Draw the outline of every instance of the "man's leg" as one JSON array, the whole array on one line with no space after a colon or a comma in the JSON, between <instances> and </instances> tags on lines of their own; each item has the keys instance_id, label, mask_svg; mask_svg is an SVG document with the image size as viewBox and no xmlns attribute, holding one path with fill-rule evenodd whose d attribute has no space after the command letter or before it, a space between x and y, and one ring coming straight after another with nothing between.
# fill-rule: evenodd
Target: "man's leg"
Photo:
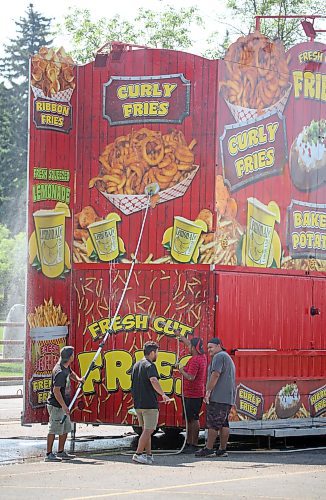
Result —
<instances>
[{"instance_id":1,"label":"man's leg","mask_svg":"<svg viewBox=\"0 0 326 500\"><path fill-rule=\"evenodd\" d=\"M55 438L55 434L48 434L47 437L47 454L52 453L53 445Z\"/></svg>"},{"instance_id":2,"label":"man's leg","mask_svg":"<svg viewBox=\"0 0 326 500\"><path fill-rule=\"evenodd\" d=\"M187 437L186 441L188 445L192 445L193 443L193 426L192 428L193 420L191 419L187 421L188 428Z\"/></svg>"},{"instance_id":3,"label":"man's leg","mask_svg":"<svg viewBox=\"0 0 326 500\"><path fill-rule=\"evenodd\" d=\"M65 442L66 442L68 433L64 433L66 434L59 435L58 452L60 453L64 451Z\"/></svg>"},{"instance_id":4,"label":"man's leg","mask_svg":"<svg viewBox=\"0 0 326 500\"><path fill-rule=\"evenodd\" d=\"M209 428L208 431L208 435L206 444L206 448L211 450L212 449L214 448L214 444L218 435L218 431L212 428Z\"/></svg>"},{"instance_id":5,"label":"man's leg","mask_svg":"<svg viewBox=\"0 0 326 500\"><path fill-rule=\"evenodd\" d=\"M198 444L199 426L199 421L193 419L188 422L188 434L187 443L191 445L196 445Z\"/></svg>"},{"instance_id":6,"label":"man's leg","mask_svg":"<svg viewBox=\"0 0 326 500\"><path fill-rule=\"evenodd\" d=\"M225 450L226 450L228 442L230 431L229 432L229 427L222 427L220 430L220 449Z\"/></svg>"},{"instance_id":7,"label":"man's leg","mask_svg":"<svg viewBox=\"0 0 326 500\"><path fill-rule=\"evenodd\" d=\"M147 454L151 454L151 436L153 432L153 429L143 429L143 431L139 439L137 448L136 453L137 454L142 454L145 450Z\"/></svg>"},{"instance_id":8,"label":"man's leg","mask_svg":"<svg viewBox=\"0 0 326 500\"><path fill-rule=\"evenodd\" d=\"M199 420L194 420L193 423L193 432L192 443L195 447L196 446L198 445L198 441L200 428Z\"/></svg>"}]
</instances>

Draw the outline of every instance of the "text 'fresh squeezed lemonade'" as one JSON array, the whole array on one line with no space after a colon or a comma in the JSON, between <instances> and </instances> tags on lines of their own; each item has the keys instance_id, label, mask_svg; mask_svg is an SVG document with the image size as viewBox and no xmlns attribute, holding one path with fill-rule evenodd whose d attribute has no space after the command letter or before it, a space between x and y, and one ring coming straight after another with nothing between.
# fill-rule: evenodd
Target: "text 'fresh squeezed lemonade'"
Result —
<instances>
[{"instance_id":1,"label":"text 'fresh squeezed lemonade'","mask_svg":"<svg viewBox=\"0 0 326 500\"><path fill-rule=\"evenodd\" d=\"M246 265L248 266L261 267L266 268L267 266L272 243L276 215L269 210L268 207L255 198L248 198L247 224L246 243Z\"/></svg>"},{"instance_id":2,"label":"text 'fresh squeezed lemonade'","mask_svg":"<svg viewBox=\"0 0 326 500\"><path fill-rule=\"evenodd\" d=\"M180 216L175 216L174 219L171 248L171 254L174 259L180 262L184 262L185 263L190 262L193 255L203 229L203 228L197 225L192 221L186 219Z\"/></svg>"},{"instance_id":3,"label":"text 'fresh squeezed lemonade'","mask_svg":"<svg viewBox=\"0 0 326 500\"><path fill-rule=\"evenodd\" d=\"M54 278L59 276L64 272L65 256L65 214L63 211L47 210L39 210L33 213L36 237L41 265L42 273L49 278Z\"/></svg>"},{"instance_id":4,"label":"text 'fresh squeezed lemonade'","mask_svg":"<svg viewBox=\"0 0 326 500\"><path fill-rule=\"evenodd\" d=\"M117 258L119 254L119 250L117 228L117 224L116 220L103 220L101 221L95 222L89 225L88 228L94 247L97 253L100 260L108 262L113 260Z\"/></svg>"}]
</instances>

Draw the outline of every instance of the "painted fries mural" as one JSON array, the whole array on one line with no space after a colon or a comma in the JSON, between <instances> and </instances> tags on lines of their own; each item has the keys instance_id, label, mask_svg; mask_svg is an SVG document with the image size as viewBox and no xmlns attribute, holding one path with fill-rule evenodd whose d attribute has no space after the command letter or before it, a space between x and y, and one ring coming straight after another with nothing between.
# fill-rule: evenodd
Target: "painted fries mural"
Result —
<instances>
[{"instance_id":1,"label":"painted fries mural","mask_svg":"<svg viewBox=\"0 0 326 500\"><path fill-rule=\"evenodd\" d=\"M303 43L285 52L282 45L256 32L238 40L229 47L224 60L212 61L181 52L149 49L122 51L118 58L109 54L105 66L97 67L94 61L78 68L64 50L42 49L31 58L29 185L29 258L27 309L28 317L26 379L25 422L46 421L45 403L50 383L50 373L61 347L67 343L76 347L76 371L85 372L116 311L134 254L147 202L146 187L152 185L157 190L150 200L150 208L133 275L110 337L72 412L74 421L93 422L131 423L130 375L133 362L141 357L144 342L150 339L159 341L160 351L157 365L164 391L175 396L175 404L161 410L160 425L182 427L181 379L174 366L178 359L186 362L188 354L176 341L175 334L202 336L206 340L214 334L216 287L210 265L257 269L326 271L326 73L325 46L318 43ZM281 377L270 386L265 381L239 380L233 420L293 418L325 415L324 381L285 381Z\"/></svg>"}]
</instances>

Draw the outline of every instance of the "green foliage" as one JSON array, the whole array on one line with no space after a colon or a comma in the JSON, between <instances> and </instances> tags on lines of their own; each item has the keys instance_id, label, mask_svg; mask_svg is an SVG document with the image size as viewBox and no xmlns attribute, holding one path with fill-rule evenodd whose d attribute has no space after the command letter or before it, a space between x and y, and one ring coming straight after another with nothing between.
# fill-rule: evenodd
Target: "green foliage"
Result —
<instances>
[{"instance_id":1,"label":"green foliage","mask_svg":"<svg viewBox=\"0 0 326 500\"><path fill-rule=\"evenodd\" d=\"M0 283L2 288L1 292L4 297L4 302L6 302L10 296L13 297L15 302L24 301L25 280L26 266L26 257L27 253L26 244L26 234L21 232L14 236L6 226L0 224Z\"/></svg>"},{"instance_id":2,"label":"green foliage","mask_svg":"<svg viewBox=\"0 0 326 500\"><path fill-rule=\"evenodd\" d=\"M192 43L192 26L197 25L202 25L202 20L196 7L184 8L177 10L173 7L169 6L158 12L147 9L139 9L134 21L128 21L117 14L110 18L102 18L97 21L93 21L89 9L70 8L70 14L65 17L63 25L59 27L59 33L70 36L73 47L71 54L76 62L85 63L91 60L97 50L107 42L114 41L144 45L157 48L178 49L187 49Z\"/></svg>"},{"instance_id":3,"label":"green foliage","mask_svg":"<svg viewBox=\"0 0 326 500\"><path fill-rule=\"evenodd\" d=\"M202 26L203 22L196 7L182 8L178 10L168 5L164 10L157 12L141 8L136 16L135 21L139 27L140 38L144 44L152 47L170 49L185 49L191 46L192 42L192 28L194 24Z\"/></svg>"},{"instance_id":4,"label":"green foliage","mask_svg":"<svg viewBox=\"0 0 326 500\"><path fill-rule=\"evenodd\" d=\"M325 0L243 0L241 3L236 0L228 0L227 5L236 18L241 21L242 33L247 34L255 29L255 15L271 15L279 16L290 15L311 14L326 15L326 9ZM306 40L306 36L300 25L300 19L274 19L261 20L261 31L271 39L278 38L282 40L286 48L288 48L301 41Z\"/></svg>"},{"instance_id":5,"label":"green foliage","mask_svg":"<svg viewBox=\"0 0 326 500\"><path fill-rule=\"evenodd\" d=\"M80 63L84 63L92 59L96 50L102 46L108 41L122 41L126 43L136 43L137 38L137 34L132 24L116 15L111 18L102 18L97 21L93 21L89 9L69 8L70 13L65 18L62 26L59 25L58 29L60 33L70 36L74 48L71 53L74 60Z\"/></svg>"},{"instance_id":6,"label":"green foliage","mask_svg":"<svg viewBox=\"0 0 326 500\"><path fill-rule=\"evenodd\" d=\"M210 59L216 59L223 58L225 54L227 49L231 43L229 30L226 30L225 36L221 44L218 39L220 33L214 32L209 36L207 40L208 44L208 49L204 50L203 56Z\"/></svg>"},{"instance_id":7,"label":"green foliage","mask_svg":"<svg viewBox=\"0 0 326 500\"><path fill-rule=\"evenodd\" d=\"M12 166L11 162L12 150L12 146L15 134L14 128L12 125L12 116L11 112L13 100L13 96L3 83L0 83L0 166L1 170L0 193L0 205L8 199L7 189L8 183L16 185L18 180L17 177L17 172L15 171L15 165Z\"/></svg>"},{"instance_id":8,"label":"green foliage","mask_svg":"<svg viewBox=\"0 0 326 500\"><path fill-rule=\"evenodd\" d=\"M0 68L3 81L0 85L0 197L0 222L5 222L13 227L17 222L17 210L23 210L26 202L27 167L28 121L28 105L29 85L28 81L29 71L29 56L38 51L41 46L51 44L53 40L49 37L50 29L50 19L44 17L33 9L33 5L30 3L25 16L16 21L17 36L5 46L5 55L0 63ZM19 222L18 228L24 227L25 214ZM15 217L12 216L12 211L16 211Z\"/></svg>"}]
</instances>

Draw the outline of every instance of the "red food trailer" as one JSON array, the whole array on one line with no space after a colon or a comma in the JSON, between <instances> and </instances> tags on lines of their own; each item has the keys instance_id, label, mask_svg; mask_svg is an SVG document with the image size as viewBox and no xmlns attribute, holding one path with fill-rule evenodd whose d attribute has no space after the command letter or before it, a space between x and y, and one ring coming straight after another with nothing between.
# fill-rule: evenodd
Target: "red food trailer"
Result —
<instances>
[{"instance_id":1,"label":"red food trailer","mask_svg":"<svg viewBox=\"0 0 326 500\"><path fill-rule=\"evenodd\" d=\"M161 409L159 425L166 430L183 428L180 374L172 368L178 360L187 361L187 352L176 342L175 331L188 336L221 337L237 368L237 394L232 416L231 432L278 435L321 433L326 422L326 340L325 331L326 291L326 70L325 45L314 42L300 43L286 52L281 44L256 32L233 43L222 60L211 60L178 51L141 48L118 43L107 44L88 65L76 66L64 50L42 48L31 60L28 229L29 244L24 423L47 422L45 403L50 384L50 374L63 344L75 346L75 371L85 373L116 312L125 288L125 295L109 337L72 410L72 421L95 424L136 424L129 411L133 406L130 392L132 363L141 358L143 343L152 338L161 345L157 365L164 391L175 398L175 402ZM146 219L147 185L152 185L153 191ZM135 252L143 222L145 227L136 258ZM128 272L137 258L129 284Z\"/></svg>"}]
</instances>

